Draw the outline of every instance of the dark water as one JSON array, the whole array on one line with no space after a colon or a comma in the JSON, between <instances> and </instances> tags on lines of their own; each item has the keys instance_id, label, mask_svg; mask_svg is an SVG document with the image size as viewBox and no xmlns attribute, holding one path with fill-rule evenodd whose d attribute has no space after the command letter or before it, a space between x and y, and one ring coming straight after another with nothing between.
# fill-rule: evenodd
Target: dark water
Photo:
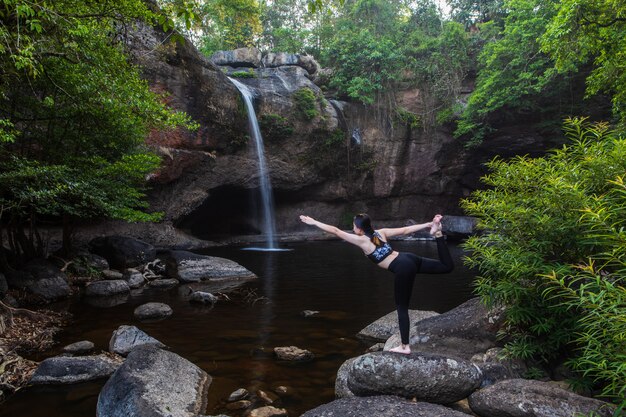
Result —
<instances>
[{"instance_id":1,"label":"dark water","mask_svg":"<svg viewBox=\"0 0 626 417\"><path fill-rule=\"evenodd\" d=\"M355 248L343 242L294 243L288 252L256 252L230 248L207 250L207 254L233 259L257 274L260 279L247 285L261 299L254 303L248 303L235 296L231 302L221 301L212 308L190 304L181 293L181 289L161 290L152 289L132 294L124 304L107 308L96 307L77 300L67 307L74 316L74 322L60 337L59 347L47 353L43 357L56 355L61 346L81 340L92 340L98 350L107 350L112 332L122 324L135 325L167 345L171 350L194 363L212 376L207 414L241 415L236 412L226 410L224 401L233 390L243 387L253 392L259 389L270 392L278 386L287 386L290 392L281 398L277 406L286 408L291 416L297 416L310 409L334 399L334 383L337 369L346 359L362 354L368 346L355 338L356 333L371 322L394 310L392 274L373 265ZM0 406L0 416L63 417L95 416L97 396L105 381L68 386L34 387L23 389ZM442 275L418 275L410 308L445 312L470 298L473 274L465 268L460 260L463 251L451 244L451 251L458 265L453 273ZM133 309L149 300L169 303L175 314L166 320L154 323L142 323L133 318ZM310 350L316 355L313 361L300 364L278 362L270 353L274 347L291 345ZM394 249L435 257L435 247L432 241L394 242ZM320 316L305 318L300 314L306 309L321 311Z\"/></svg>"}]
</instances>

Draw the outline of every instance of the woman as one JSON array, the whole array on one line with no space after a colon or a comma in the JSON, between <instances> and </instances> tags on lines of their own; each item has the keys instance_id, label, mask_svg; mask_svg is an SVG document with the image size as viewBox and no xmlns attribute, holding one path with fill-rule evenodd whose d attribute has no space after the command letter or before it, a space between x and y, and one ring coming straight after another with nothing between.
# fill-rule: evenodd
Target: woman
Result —
<instances>
[{"instance_id":1,"label":"woman","mask_svg":"<svg viewBox=\"0 0 626 417\"><path fill-rule=\"evenodd\" d=\"M408 308L416 273L429 273L434 274L451 272L454 266L442 233L441 215L436 215L432 222L399 228L388 228L373 230L370 217L366 214L359 214L354 217L353 226L354 234L347 233L334 226L325 224L305 215L300 215L300 220L306 224L315 226L361 248L365 255L380 267L395 273L394 294L401 336L401 345L389 351L406 354L410 354L409 337L409 319ZM406 235L430 228L430 234L436 237L439 260L431 259L417 256L411 253L394 251L388 243L389 238L401 235Z\"/></svg>"}]
</instances>

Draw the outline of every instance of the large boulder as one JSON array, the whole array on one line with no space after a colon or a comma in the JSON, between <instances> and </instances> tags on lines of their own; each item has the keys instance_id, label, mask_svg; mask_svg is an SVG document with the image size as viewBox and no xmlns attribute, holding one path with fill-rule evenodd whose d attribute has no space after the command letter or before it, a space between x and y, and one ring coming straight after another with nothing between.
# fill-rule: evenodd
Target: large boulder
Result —
<instances>
[{"instance_id":1,"label":"large boulder","mask_svg":"<svg viewBox=\"0 0 626 417\"><path fill-rule=\"evenodd\" d=\"M131 352L122 366L114 373L101 390L97 404L97 417L192 417L205 412L207 391L212 379L208 374L198 367L180 356L153 346L141 346Z\"/></svg>"},{"instance_id":2,"label":"large boulder","mask_svg":"<svg viewBox=\"0 0 626 417\"><path fill-rule=\"evenodd\" d=\"M469 398L469 403L472 410L482 417L569 417L581 415L592 415L600 417L612 417L616 407L603 401L581 396L561 388L552 383L521 379L510 379L502 381L473 393Z\"/></svg>"},{"instance_id":3,"label":"large boulder","mask_svg":"<svg viewBox=\"0 0 626 417\"><path fill-rule=\"evenodd\" d=\"M267 53L262 59L263 66L267 68L272 68L284 66L298 66L304 68L310 75L314 75L320 70L320 66L311 55L307 55L293 54L281 52L276 53Z\"/></svg>"},{"instance_id":4,"label":"large boulder","mask_svg":"<svg viewBox=\"0 0 626 417\"><path fill-rule=\"evenodd\" d=\"M150 345L162 348L166 346L165 345L134 326L122 325L115 330L109 343L109 351L126 357L132 350L140 346Z\"/></svg>"},{"instance_id":5,"label":"large boulder","mask_svg":"<svg viewBox=\"0 0 626 417\"><path fill-rule=\"evenodd\" d=\"M111 268L122 270L144 264L156 259L156 249L151 245L142 241L129 237L114 235L112 236L97 237L89 242L89 248L91 252L101 256L106 259Z\"/></svg>"},{"instance_id":6,"label":"large boulder","mask_svg":"<svg viewBox=\"0 0 626 417\"><path fill-rule=\"evenodd\" d=\"M257 68L261 65L262 55L260 50L256 48L238 48L238 49L226 51L218 51L213 54L210 59L216 65L236 67L248 67Z\"/></svg>"},{"instance_id":7,"label":"large boulder","mask_svg":"<svg viewBox=\"0 0 626 417\"><path fill-rule=\"evenodd\" d=\"M351 358L345 361L340 367L337 372L335 384L335 397L337 398L352 397L356 396L350 389L348 386L348 379L350 370L353 364L358 358Z\"/></svg>"},{"instance_id":8,"label":"large boulder","mask_svg":"<svg viewBox=\"0 0 626 417\"><path fill-rule=\"evenodd\" d=\"M384 342L395 334L399 334L399 328L397 316L397 312L393 311L365 327L357 335L358 338L368 341L379 342ZM409 315L410 323L416 323L426 318L439 315L439 313L432 311L409 310ZM416 330L415 325L411 329L412 335L414 335Z\"/></svg>"},{"instance_id":9,"label":"large boulder","mask_svg":"<svg viewBox=\"0 0 626 417\"><path fill-rule=\"evenodd\" d=\"M480 386L482 378L482 373L472 362L431 354L414 354L407 355L383 352L364 354L354 361L348 374L348 386L351 391L358 396L387 395L396 395L408 398L417 398L418 400L442 404L448 404L465 398Z\"/></svg>"},{"instance_id":10,"label":"large boulder","mask_svg":"<svg viewBox=\"0 0 626 417\"><path fill-rule=\"evenodd\" d=\"M45 301L52 301L67 297L71 294L66 274L53 264L43 259L35 259L19 270L7 274L7 282L9 286L20 289L24 289L33 294L40 297Z\"/></svg>"},{"instance_id":11,"label":"large boulder","mask_svg":"<svg viewBox=\"0 0 626 417\"><path fill-rule=\"evenodd\" d=\"M71 384L95 380L112 375L121 364L121 362L103 354L102 355L73 357L71 356L61 356L49 358L42 361L31 378L30 384Z\"/></svg>"},{"instance_id":12,"label":"large boulder","mask_svg":"<svg viewBox=\"0 0 626 417\"><path fill-rule=\"evenodd\" d=\"M89 297L105 297L112 296L120 294L125 294L130 292L130 288L126 280L103 280L89 283L85 288L85 295Z\"/></svg>"},{"instance_id":13,"label":"large boulder","mask_svg":"<svg viewBox=\"0 0 626 417\"><path fill-rule=\"evenodd\" d=\"M489 349L498 346L497 333L503 324L504 316L504 310L498 308L489 310L481 303L479 298L473 298L448 312L422 320L418 323L413 323L412 335L410 339L410 344L413 350L456 356L469 360L476 354L483 353ZM400 344L399 335L394 335L385 343L385 350Z\"/></svg>"},{"instance_id":14,"label":"large boulder","mask_svg":"<svg viewBox=\"0 0 626 417\"><path fill-rule=\"evenodd\" d=\"M154 302L151 302L140 305L134 311L134 316L139 320L157 320L166 318L172 315L173 311L171 307L164 303Z\"/></svg>"},{"instance_id":15,"label":"large boulder","mask_svg":"<svg viewBox=\"0 0 626 417\"><path fill-rule=\"evenodd\" d=\"M424 402L413 402L402 398L390 396L376 396L372 397L364 397L342 398L303 413L301 417L467 417L467 414L462 413L443 406Z\"/></svg>"},{"instance_id":16,"label":"large boulder","mask_svg":"<svg viewBox=\"0 0 626 417\"><path fill-rule=\"evenodd\" d=\"M170 251L164 256L166 259L166 273L170 278L174 278L184 282L198 282L202 280L246 280L256 278L256 275L244 267L233 261L224 258L200 255L191 252L183 251Z\"/></svg>"}]
</instances>

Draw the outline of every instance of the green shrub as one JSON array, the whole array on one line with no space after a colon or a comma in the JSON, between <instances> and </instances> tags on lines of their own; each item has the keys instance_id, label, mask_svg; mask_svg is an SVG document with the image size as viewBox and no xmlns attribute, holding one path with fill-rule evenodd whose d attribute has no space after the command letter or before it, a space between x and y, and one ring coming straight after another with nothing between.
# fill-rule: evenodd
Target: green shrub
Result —
<instances>
[{"instance_id":1,"label":"green shrub","mask_svg":"<svg viewBox=\"0 0 626 417\"><path fill-rule=\"evenodd\" d=\"M259 119L259 124L264 138L271 139L284 139L291 136L294 133L294 129L285 117L275 114L262 114Z\"/></svg>"},{"instance_id":2,"label":"green shrub","mask_svg":"<svg viewBox=\"0 0 626 417\"><path fill-rule=\"evenodd\" d=\"M565 131L571 143L542 158L517 157L507 162L496 159L487 164L491 172L482 179L489 189L474 192L462 205L468 214L478 217L484 234L470 238L464 246L471 253L467 259L468 266L478 268L480 275L476 282L476 291L487 304L503 304L507 306L506 351L513 356L541 361L546 364L560 355L568 355L570 367L580 373L578 382L619 400L623 408L626 383L626 289L626 189L623 184L626 168L626 141L608 129L606 124L591 124L582 119L570 119L565 122Z\"/></svg>"},{"instance_id":3,"label":"green shrub","mask_svg":"<svg viewBox=\"0 0 626 417\"><path fill-rule=\"evenodd\" d=\"M230 74L230 77L235 78L254 78L257 76L256 75L252 69L247 69L249 70L237 71L236 71Z\"/></svg>"},{"instance_id":4,"label":"green shrub","mask_svg":"<svg viewBox=\"0 0 626 417\"><path fill-rule=\"evenodd\" d=\"M317 98L314 92L308 87L305 87L300 89L293 94L293 99L294 99L297 111L301 116L308 120L314 119L319 113L317 107Z\"/></svg>"},{"instance_id":5,"label":"green shrub","mask_svg":"<svg viewBox=\"0 0 626 417\"><path fill-rule=\"evenodd\" d=\"M418 128L422 126L422 121L420 116L403 108L400 107L396 109L396 119L403 124L412 129Z\"/></svg>"}]
</instances>

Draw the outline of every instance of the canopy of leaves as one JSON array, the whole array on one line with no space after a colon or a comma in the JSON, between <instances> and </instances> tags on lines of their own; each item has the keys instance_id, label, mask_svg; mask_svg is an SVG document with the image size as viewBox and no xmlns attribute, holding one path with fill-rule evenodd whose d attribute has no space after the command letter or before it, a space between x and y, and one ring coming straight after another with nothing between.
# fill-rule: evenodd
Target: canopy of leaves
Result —
<instances>
[{"instance_id":1,"label":"canopy of leaves","mask_svg":"<svg viewBox=\"0 0 626 417\"><path fill-rule=\"evenodd\" d=\"M626 278L626 194L623 181L626 170L626 140L611 132L606 124L588 124L584 119L567 120L565 128L571 143L543 158L518 157L508 162L497 159L488 164L491 173L482 180L489 189L474 192L462 205L468 214L478 217L484 234L469 239L465 245L470 252L468 264L479 269L480 274L475 291L488 303L500 303L507 306L507 351L514 356L548 362L567 351L574 369L580 371L581 381L592 388L601 388L604 394L623 399L626 370L624 366L626 331L624 298Z\"/></svg>"},{"instance_id":2,"label":"canopy of leaves","mask_svg":"<svg viewBox=\"0 0 626 417\"><path fill-rule=\"evenodd\" d=\"M86 2L77 0L44 1L0 0L0 121L0 159L3 175L0 185L2 221L16 227L28 218L32 223L38 215L87 217L104 216L129 220L144 220L150 217L137 210L145 207L140 186L148 172L156 168L157 160L142 146L149 129L171 127L188 124L185 114L170 111L163 103L163 98L150 90L126 55L119 34L138 20L156 21L156 15L140 0Z\"/></svg>"}]
</instances>

